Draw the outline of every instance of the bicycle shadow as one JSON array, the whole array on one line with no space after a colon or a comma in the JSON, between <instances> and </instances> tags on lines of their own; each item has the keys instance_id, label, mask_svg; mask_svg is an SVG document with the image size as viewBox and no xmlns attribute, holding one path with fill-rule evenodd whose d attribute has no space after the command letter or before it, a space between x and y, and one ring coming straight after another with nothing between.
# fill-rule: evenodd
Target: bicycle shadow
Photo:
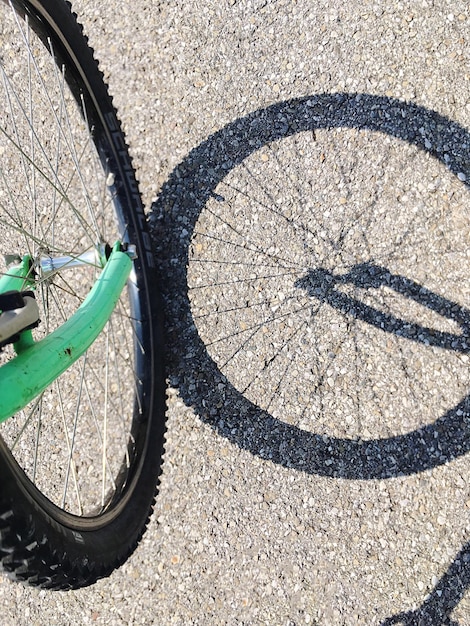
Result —
<instances>
[{"instance_id":1,"label":"bicycle shadow","mask_svg":"<svg viewBox=\"0 0 470 626\"><path fill-rule=\"evenodd\" d=\"M336 275L323 268L312 269L302 278L296 281L295 286L305 290L309 296L327 304L346 315L365 322L384 332L388 332L408 340L465 354L470 351L470 311L447 299L427 289L418 283L401 275L391 274L386 268L370 263L363 263L352 267L348 274ZM461 334L446 332L401 319L391 314L384 312L340 291L336 287L350 283L364 290L384 286L452 321L460 326Z\"/></svg>"},{"instance_id":2,"label":"bicycle shadow","mask_svg":"<svg viewBox=\"0 0 470 626\"><path fill-rule=\"evenodd\" d=\"M383 479L425 471L462 456L470 450L470 395L462 398L458 404L434 421L412 432L391 437L362 440L328 437L303 430L277 419L248 400L228 381L210 356L198 333L192 317L187 282L188 249L197 219L217 186L229 172L256 150L269 143L303 131L344 127L384 133L412 144L443 162L454 175L463 174L470 180L469 156L463 146L470 145L469 133L462 127L437 113L415 105L380 96L341 93L317 95L275 104L236 120L212 135L197 147L174 169L153 206L151 220L154 242L161 265L166 306L169 379L185 403L193 408L199 417L232 442L258 456L283 466L318 475L350 479ZM466 339L470 325L469 312L461 309L454 319L462 330L461 334L442 333L417 325L405 325L402 320L376 310L339 292L336 287L346 281L371 287L378 281L387 282L398 292L437 312L446 311L451 303L404 277L388 275L386 268L357 267L343 277L327 275L326 270L311 271L296 285L318 298L318 288L329 280L332 287L320 294L320 298L342 311L353 311L356 317L370 323L375 319L386 330L410 339L464 353L469 351ZM441 601L442 593L431 607L435 617L448 614L449 599ZM468 587L468 562L456 560L462 579Z\"/></svg>"},{"instance_id":3,"label":"bicycle shadow","mask_svg":"<svg viewBox=\"0 0 470 626\"><path fill-rule=\"evenodd\" d=\"M396 623L405 626L458 626L458 622L452 620L449 616L463 597L466 591L470 586L470 542L466 542L446 572L441 578L419 608L415 610L402 612L383 621L381 626L391 626Z\"/></svg>"}]
</instances>

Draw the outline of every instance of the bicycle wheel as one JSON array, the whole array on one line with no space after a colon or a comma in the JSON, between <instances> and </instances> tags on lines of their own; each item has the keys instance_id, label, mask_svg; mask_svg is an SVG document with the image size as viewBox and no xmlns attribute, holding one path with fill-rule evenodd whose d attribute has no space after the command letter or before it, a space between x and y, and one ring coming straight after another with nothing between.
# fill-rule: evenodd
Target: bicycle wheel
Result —
<instances>
[{"instance_id":1,"label":"bicycle wheel","mask_svg":"<svg viewBox=\"0 0 470 626\"><path fill-rule=\"evenodd\" d=\"M163 454L165 400L160 311L156 272L140 196L125 140L101 74L79 26L68 5L56 0L0 1L1 52L0 179L0 251L5 254L32 256L41 322L33 332L36 340L56 329L73 314L89 292L101 268L93 260L96 249L117 240L136 246L136 254L128 283L103 332L83 356L30 405L0 426L0 471L3 479L0 491L0 556L3 569L14 579L46 588L67 589L85 586L108 574L123 562L137 545L150 515ZM87 260L49 267L46 260L60 257ZM0 354L0 365L14 356L9 345Z\"/></svg>"}]
</instances>

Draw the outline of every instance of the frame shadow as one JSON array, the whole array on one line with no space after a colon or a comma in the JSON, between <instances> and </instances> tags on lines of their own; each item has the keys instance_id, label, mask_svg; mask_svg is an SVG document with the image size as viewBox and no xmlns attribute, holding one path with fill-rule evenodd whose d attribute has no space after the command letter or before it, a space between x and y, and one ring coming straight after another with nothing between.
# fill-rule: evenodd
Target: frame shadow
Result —
<instances>
[{"instance_id":1,"label":"frame shadow","mask_svg":"<svg viewBox=\"0 0 470 626\"><path fill-rule=\"evenodd\" d=\"M412 144L440 161L467 186L470 179L470 134L465 128L437 113L420 106L387 97L352 93L314 95L277 103L231 122L192 150L172 172L153 205L150 220L154 246L160 266L167 321L168 374L171 385L177 388L183 401L195 411L199 418L232 443L276 464L311 474L352 480L383 479L419 473L447 463L470 451L470 395L465 396L451 409L431 423L411 432L393 437L362 440L328 437L303 430L277 419L248 400L227 380L207 351L193 321L188 294L187 274L188 252L192 234L200 214L224 177L252 153L268 143L305 131L343 127L379 132ZM391 275L386 268L366 264L352 269L347 276L334 276L321 269L311 270L296 286L343 312L353 310L356 317L373 324L379 323L384 331L462 353L470 352L470 312L429 291L403 276ZM403 295L437 312L452 309L462 334L439 333L418 325L405 325L402 320L379 312L339 292L335 286L349 282L365 288L386 284ZM470 584L470 551L467 543L419 610L390 618L382 624L452 624L448 617ZM325 280L330 286L322 291Z\"/></svg>"}]
</instances>

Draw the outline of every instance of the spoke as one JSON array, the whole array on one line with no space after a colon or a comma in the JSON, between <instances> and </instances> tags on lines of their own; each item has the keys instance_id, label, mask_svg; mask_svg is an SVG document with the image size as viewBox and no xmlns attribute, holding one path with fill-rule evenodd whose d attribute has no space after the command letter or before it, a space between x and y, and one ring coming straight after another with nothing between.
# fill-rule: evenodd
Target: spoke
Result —
<instances>
[{"instance_id":1,"label":"spoke","mask_svg":"<svg viewBox=\"0 0 470 626\"><path fill-rule=\"evenodd\" d=\"M3 134L13 143L18 150L21 150L25 158L29 163L51 186L68 204L79 222L92 241L96 241L97 236L97 232L90 231L87 223L82 216L80 212L70 200L63 188L59 190L60 182L57 176L57 171L44 149L42 143L37 136L31 119L25 112L17 94L14 92L18 105L23 113L26 122L49 168L56 178L55 184L48 175L38 167L33 158L27 155L13 139L2 129ZM17 26L26 48L28 55L28 64L32 63L37 78L41 87L50 111L53 116L59 132L63 138L76 169L84 190L84 195L90 212L91 206L78 162L73 136L71 142L65 133L64 126L58 117L56 109L49 93L50 87L46 83L29 44L28 38L19 22L19 18L15 15ZM70 121L68 117L67 109L63 92L62 97L65 107L68 131L70 132ZM50 59L50 66L57 75L56 65ZM52 42L48 42L53 56ZM59 88L61 81L57 81Z\"/></svg>"},{"instance_id":2,"label":"spoke","mask_svg":"<svg viewBox=\"0 0 470 626\"><path fill-rule=\"evenodd\" d=\"M118 355L120 355L119 345L115 335L115 327L114 320L111 318L108 323L107 328L107 337L111 336L112 350L112 354L114 355L113 364L114 380L117 387L117 393L113 395L118 397L118 405L123 406L127 404L124 400L123 384L121 372L118 367ZM119 419L122 429L122 433L127 433L129 426L126 422L126 415L121 411L119 411ZM129 451L126 444L125 451L126 467L130 467ZM128 348L127 343L127 331L124 335L126 343L126 348ZM128 357L132 359L132 353L130 352Z\"/></svg>"},{"instance_id":3,"label":"spoke","mask_svg":"<svg viewBox=\"0 0 470 626\"><path fill-rule=\"evenodd\" d=\"M96 435L99 441L101 450L104 448L103 442L102 429L99 423L98 417L95 410L94 406L94 402L89 389L89 384L87 380L85 383L85 389L87 394L87 398L89 403L90 411L93 419L93 423L95 428ZM114 490L116 487L113 474L108 460L106 457L106 465L110 482ZM113 407L114 410L117 407ZM88 376L90 373L88 371ZM94 369L93 372L95 374Z\"/></svg>"},{"instance_id":4,"label":"spoke","mask_svg":"<svg viewBox=\"0 0 470 626\"><path fill-rule=\"evenodd\" d=\"M36 476L38 460L39 443L41 430L42 418L42 409L44 394L41 394L37 407L36 433L35 443L34 448L33 462L32 475L32 479L33 483L36 482Z\"/></svg>"},{"instance_id":5,"label":"spoke","mask_svg":"<svg viewBox=\"0 0 470 626\"><path fill-rule=\"evenodd\" d=\"M83 228L84 232L88 237L93 245L96 243L96 236L90 228L80 213L71 201L69 196L56 184L46 174L31 158L21 147L4 129L0 127L0 132L12 145L19 153L23 155L25 160L37 171L50 186L52 190L56 191L59 196L67 203ZM38 240L36 235L33 234L33 239Z\"/></svg>"},{"instance_id":6,"label":"spoke","mask_svg":"<svg viewBox=\"0 0 470 626\"><path fill-rule=\"evenodd\" d=\"M35 413L38 408L42 398L42 395L37 398L32 406L29 411L28 415L23 424L20 430L17 434L10 447L11 450L14 451L23 434L26 429L30 424Z\"/></svg>"},{"instance_id":7,"label":"spoke","mask_svg":"<svg viewBox=\"0 0 470 626\"><path fill-rule=\"evenodd\" d=\"M30 156L32 163L36 163L35 152L35 148L34 115L31 67L31 54L28 54L27 59L28 88L29 100L29 113L28 118L29 124L30 146ZM40 224L40 220L38 220L37 205L36 182L36 174L35 167L30 167L31 187L31 220L33 236L38 238L38 232ZM27 48L30 52L30 36L29 21L26 19L26 28L25 39L27 43Z\"/></svg>"},{"instance_id":8,"label":"spoke","mask_svg":"<svg viewBox=\"0 0 470 626\"><path fill-rule=\"evenodd\" d=\"M79 386L77 392L77 397L76 401L72 436L69 448L68 459L62 501L62 508L64 508L67 496L67 492L70 473L73 465L73 458L76 439L78 421L79 421L80 410L84 379L87 360L87 355L86 352L81 361L81 368ZM80 514L84 513L80 510Z\"/></svg>"},{"instance_id":9,"label":"spoke","mask_svg":"<svg viewBox=\"0 0 470 626\"><path fill-rule=\"evenodd\" d=\"M2 72L2 76L6 100L7 102L16 142L19 146L20 140L16 121L16 117L14 114L7 82L7 78L2 64L0 65ZM18 209L15 198L10 186L8 176L6 176L2 166L1 170L2 180L8 191L9 200L14 208L18 219L13 221L19 225L19 231L22 232L21 219L21 215ZM32 190L31 190L29 177L27 171L28 167L24 152L19 150L20 160L24 174L25 184L29 187L30 197L32 197ZM28 253L32 254L31 250L28 246ZM25 244L29 246L29 243L26 239ZM4 131L0 128L3 133Z\"/></svg>"},{"instance_id":10,"label":"spoke","mask_svg":"<svg viewBox=\"0 0 470 626\"><path fill-rule=\"evenodd\" d=\"M73 453L72 449L72 445L68 431L66 416L63 403L63 399L59 379L55 383L56 392L58 396L63 430L65 437L67 446L68 456L69 460L71 458ZM70 464L73 479L79 515L83 515L83 509L80 496L80 492L78 484L78 479L76 469L74 463ZM65 508L66 492L66 488L64 488L62 499L62 508ZM68 475L66 478L66 484L68 481Z\"/></svg>"},{"instance_id":11,"label":"spoke","mask_svg":"<svg viewBox=\"0 0 470 626\"><path fill-rule=\"evenodd\" d=\"M141 382L135 370L134 361L134 348L138 348L141 354L145 355L145 349L137 332L136 327L137 320L130 317L123 309L123 303L119 301L114 313L114 319L119 319L120 322L124 322L123 331L125 352L128 354L131 361L131 366L126 358L122 356L122 349L116 352L118 358L121 360L127 375L132 374L133 395L138 407L139 415L142 411L140 383ZM132 336L129 335L129 328L132 332ZM116 361L116 369L117 367L117 359Z\"/></svg>"},{"instance_id":12,"label":"spoke","mask_svg":"<svg viewBox=\"0 0 470 626\"><path fill-rule=\"evenodd\" d=\"M102 216L104 212L104 207L107 203L104 200L106 196L106 189L104 189L105 185L100 188L98 179L96 179L97 191L97 197L101 199L100 204ZM102 228L99 227L96 219L96 215L91 203L88 206L90 217L95 227L96 234L102 237ZM97 155L92 140L91 132L87 131L87 144L89 153L95 155L95 159L97 160ZM91 126L89 121L87 107L82 95L81 102L82 100L82 110L85 122L86 128L90 130ZM95 161L95 167L99 168L102 166ZM86 192L85 185L84 188ZM107 172L106 177L107 179Z\"/></svg>"},{"instance_id":13,"label":"spoke","mask_svg":"<svg viewBox=\"0 0 470 626\"><path fill-rule=\"evenodd\" d=\"M65 102L64 90L63 89L64 85L63 81L58 78L59 74L57 66L54 65L58 86L62 96L61 100L64 104L64 109L65 125L68 131L70 138L69 148L71 157L75 167L74 170L80 181L82 188L83 198L87 207L88 215L95 232L95 241L100 240L100 231L97 224L95 215L89 195L87 187L84 180L81 168L79 166L79 161L74 140L74 134L72 130L70 118L68 113L68 109ZM64 132L63 129L64 125L58 119L58 126L60 131ZM85 116L85 105L82 97L82 105ZM52 48L52 44L50 44L51 54L53 57L54 52ZM62 71L61 76L63 76L64 71ZM86 135L90 135L89 130Z\"/></svg>"},{"instance_id":14,"label":"spoke","mask_svg":"<svg viewBox=\"0 0 470 626\"><path fill-rule=\"evenodd\" d=\"M105 386L104 401L103 424L103 434L102 457L102 485L101 504L103 508L105 504L106 486L107 449L108 441L108 404L109 384L109 380L108 376L109 372L109 334L106 332L105 359Z\"/></svg>"}]
</instances>

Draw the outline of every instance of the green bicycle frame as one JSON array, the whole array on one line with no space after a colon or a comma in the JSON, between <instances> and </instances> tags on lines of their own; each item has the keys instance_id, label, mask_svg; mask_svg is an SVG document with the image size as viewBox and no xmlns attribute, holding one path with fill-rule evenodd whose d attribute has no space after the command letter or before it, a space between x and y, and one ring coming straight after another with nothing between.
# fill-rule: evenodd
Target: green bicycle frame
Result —
<instances>
[{"instance_id":1,"label":"green bicycle frame","mask_svg":"<svg viewBox=\"0 0 470 626\"><path fill-rule=\"evenodd\" d=\"M129 255L121 250L119 241L114 247L101 273L94 284L92 289L77 311L62 325L44 338L36 342L32 338L31 331L24 331L15 346L17 355L0 367L0 423L15 414L40 394L81 356L85 353L103 329L109 319L129 276L132 266L132 261ZM25 260L22 265L0 279L0 293L13 289L20 290L30 282L28 264Z\"/></svg>"}]
</instances>

